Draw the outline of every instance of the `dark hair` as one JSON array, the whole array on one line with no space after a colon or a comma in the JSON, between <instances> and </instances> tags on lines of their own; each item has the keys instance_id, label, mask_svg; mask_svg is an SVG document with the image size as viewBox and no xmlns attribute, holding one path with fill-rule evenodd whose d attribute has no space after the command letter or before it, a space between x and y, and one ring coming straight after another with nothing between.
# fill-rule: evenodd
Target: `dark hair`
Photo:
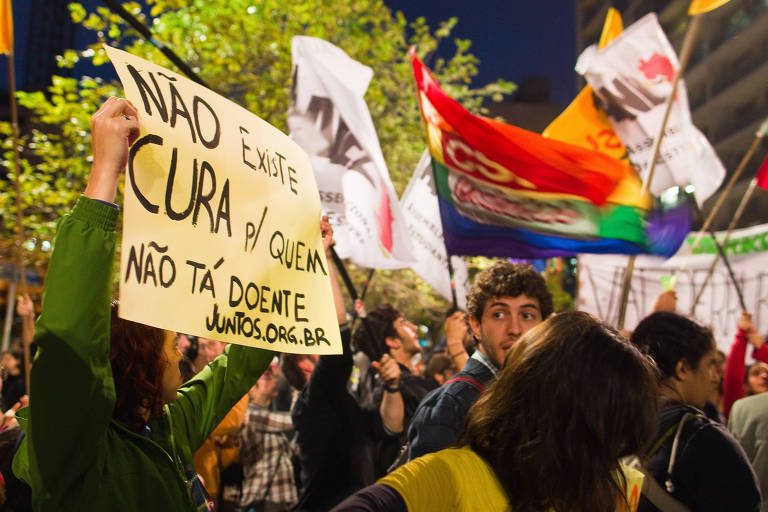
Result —
<instances>
[{"instance_id":1,"label":"dark hair","mask_svg":"<svg viewBox=\"0 0 768 512\"><path fill-rule=\"evenodd\" d=\"M516 297L524 294L529 297L537 299L540 305L542 318L546 319L553 311L553 299L542 276L530 265L500 261L489 268L477 274L467 298L467 313L479 320L482 316L485 304L490 299L496 297Z\"/></svg>"},{"instance_id":2,"label":"dark hair","mask_svg":"<svg viewBox=\"0 0 768 512\"><path fill-rule=\"evenodd\" d=\"M637 326L631 336L631 342L643 352L653 358L659 370L661 380L676 376L676 365L681 359L685 359L694 371L698 368L701 358L715 347L714 337L710 329L676 313L666 312L656 312L643 319Z\"/></svg>"},{"instance_id":3,"label":"dark hair","mask_svg":"<svg viewBox=\"0 0 768 512\"><path fill-rule=\"evenodd\" d=\"M189 346L185 349L184 357L190 361L194 362L197 359L199 351L199 342L197 336L186 336L189 342Z\"/></svg>"},{"instance_id":4,"label":"dark hair","mask_svg":"<svg viewBox=\"0 0 768 512\"><path fill-rule=\"evenodd\" d=\"M451 357L447 354L443 352L437 352L439 353L434 353L427 363L424 375L427 377L434 378L434 375L443 373L450 368L456 369L456 366Z\"/></svg>"},{"instance_id":5,"label":"dark hair","mask_svg":"<svg viewBox=\"0 0 768 512\"><path fill-rule=\"evenodd\" d=\"M359 322L356 326L352 335L352 341L354 345L358 350L362 350L372 361L377 360L384 354L389 353L389 348L385 341L387 337L398 337L398 336L393 324L397 319L403 316L402 313L390 304L380 305L368 312L366 320L374 337L372 341L363 322Z\"/></svg>"},{"instance_id":6,"label":"dark hair","mask_svg":"<svg viewBox=\"0 0 768 512\"><path fill-rule=\"evenodd\" d=\"M110 357L115 388L116 399L113 417L123 422L136 431L142 430L146 423L138 408L147 408L152 416L160 416L162 412L162 378L167 362L163 352L166 331L120 318L117 313L118 301L112 301L110 339L111 344Z\"/></svg>"},{"instance_id":7,"label":"dark hair","mask_svg":"<svg viewBox=\"0 0 768 512\"><path fill-rule=\"evenodd\" d=\"M615 329L582 312L567 312L553 317L527 332L512 349L498 379L470 410L457 446L468 445L491 466L506 492L514 512L538 512L544 510L584 512L613 510L625 494L626 480L618 471L620 457L642 452L654 435L657 418L657 381L653 362L625 340Z\"/></svg>"}]
</instances>

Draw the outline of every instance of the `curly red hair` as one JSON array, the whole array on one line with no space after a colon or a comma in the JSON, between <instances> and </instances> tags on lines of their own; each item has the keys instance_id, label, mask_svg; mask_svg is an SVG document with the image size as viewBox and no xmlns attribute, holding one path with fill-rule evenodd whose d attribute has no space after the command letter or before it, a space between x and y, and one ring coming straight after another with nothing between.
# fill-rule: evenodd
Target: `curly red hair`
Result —
<instances>
[{"instance_id":1,"label":"curly red hair","mask_svg":"<svg viewBox=\"0 0 768 512\"><path fill-rule=\"evenodd\" d=\"M116 396L113 418L123 422L133 430L140 431L147 424L140 411L140 407L149 410L152 416L160 416L162 412L162 378L167 363L163 351L165 336L164 330L130 321L117 317L118 301L113 301L111 307L111 318L110 339L111 343L110 356Z\"/></svg>"}]
</instances>

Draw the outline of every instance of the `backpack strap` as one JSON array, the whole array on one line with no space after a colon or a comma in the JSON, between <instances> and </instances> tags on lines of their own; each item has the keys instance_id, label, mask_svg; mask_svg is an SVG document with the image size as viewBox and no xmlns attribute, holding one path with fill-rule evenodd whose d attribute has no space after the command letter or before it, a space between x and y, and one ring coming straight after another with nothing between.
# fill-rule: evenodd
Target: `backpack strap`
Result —
<instances>
[{"instance_id":1,"label":"backpack strap","mask_svg":"<svg viewBox=\"0 0 768 512\"><path fill-rule=\"evenodd\" d=\"M692 512L689 508L666 491L659 485L651 474L647 471L645 467L641 466L636 468L645 475L641 492L644 497L663 512Z\"/></svg>"},{"instance_id":2,"label":"backpack strap","mask_svg":"<svg viewBox=\"0 0 768 512\"><path fill-rule=\"evenodd\" d=\"M455 382L467 382L474 386L478 391L482 393L484 391L484 387L482 383L471 377L467 376L457 376L450 379L443 384L446 385Z\"/></svg>"}]
</instances>

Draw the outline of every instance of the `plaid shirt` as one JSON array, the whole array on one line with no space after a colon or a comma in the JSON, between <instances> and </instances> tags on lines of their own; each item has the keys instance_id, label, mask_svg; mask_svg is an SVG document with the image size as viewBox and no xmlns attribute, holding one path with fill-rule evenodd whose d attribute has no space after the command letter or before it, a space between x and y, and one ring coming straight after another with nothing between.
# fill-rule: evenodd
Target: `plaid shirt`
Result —
<instances>
[{"instance_id":1,"label":"plaid shirt","mask_svg":"<svg viewBox=\"0 0 768 512\"><path fill-rule=\"evenodd\" d=\"M298 501L291 458L298 448L290 438L293 427L289 412L274 412L256 403L252 403L248 405L247 424L241 432L240 462L244 472L240 502L241 509L245 509L252 504L267 501L291 506Z\"/></svg>"}]
</instances>

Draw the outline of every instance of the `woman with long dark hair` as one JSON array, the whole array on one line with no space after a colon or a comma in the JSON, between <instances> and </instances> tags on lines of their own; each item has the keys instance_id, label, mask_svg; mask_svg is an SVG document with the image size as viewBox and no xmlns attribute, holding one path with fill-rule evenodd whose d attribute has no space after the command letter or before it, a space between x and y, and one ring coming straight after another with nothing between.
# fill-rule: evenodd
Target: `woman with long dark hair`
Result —
<instances>
[{"instance_id":1,"label":"woman with long dark hair","mask_svg":"<svg viewBox=\"0 0 768 512\"><path fill-rule=\"evenodd\" d=\"M664 502L673 499L689 509L697 511L759 511L760 497L756 476L742 448L723 425L707 418L702 410L717 380L715 342L711 331L689 319L671 312L658 312L647 317L638 324L631 337L632 343L655 360L659 370L660 407L657 437L643 457L644 465L659 487L660 497L641 500L639 511L644 512L661 510Z\"/></svg>"},{"instance_id":2,"label":"woman with long dark hair","mask_svg":"<svg viewBox=\"0 0 768 512\"><path fill-rule=\"evenodd\" d=\"M415 459L349 499L334 510L389 511L471 510L529 512L562 511L584 512L622 510L637 499L637 485L628 486L636 493L627 497L628 480L636 482L636 473L619 465L620 458L643 450L653 435L656 412L656 378L653 363L611 328L585 313L570 312L556 315L526 333L512 349L498 379L471 409L463 431L455 447Z\"/></svg>"},{"instance_id":3,"label":"woman with long dark hair","mask_svg":"<svg viewBox=\"0 0 768 512\"><path fill-rule=\"evenodd\" d=\"M233 345L182 386L179 368L180 353L176 348L176 333L120 319L110 303L118 210L113 203L120 174L127 162L129 146L138 135L137 109L124 99L109 98L92 118L93 164L87 188L70 214L61 219L46 278L41 315L38 321L35 339L39 348L32 371L30 406L17 414L26 436L15 458L12 470L32 487L36 511L185 511L208 510L209 503L192 464L193 454L223 417L256 381L273 357L273 352Z\"/></svg>"}]
</instances>

